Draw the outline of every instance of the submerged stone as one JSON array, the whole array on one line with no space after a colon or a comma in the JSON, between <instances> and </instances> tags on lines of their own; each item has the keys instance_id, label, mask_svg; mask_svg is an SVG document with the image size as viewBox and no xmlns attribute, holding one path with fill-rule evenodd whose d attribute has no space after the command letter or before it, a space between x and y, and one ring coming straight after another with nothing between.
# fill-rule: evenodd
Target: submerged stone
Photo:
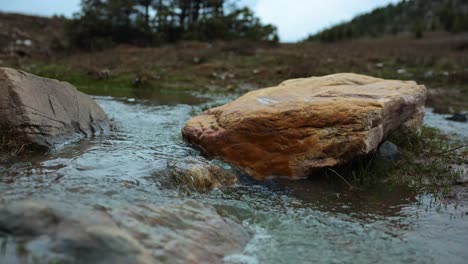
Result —
<instances>
[{"instance_id":1,"label":"submerged stone","mask_svg":"<svg viewBox=\"0 0 468 264\"><path fill-rule=\"evenodd\" d=\"M146 248L151 249L152 254L158 263L222 263L225 256L241 252L249 241L251 237L250 232L240 224L226 217L222 217L214 207L195 201L189 200L179 204L156 205L152 204L138 204L126 209L111 212L118 223L136 237Z\"/></svg>"},{"instance_id":2,"label":"submerged stone","mask_svg":"<svg viewBox=\"0 0 468 264\"><path fill-rule=\"evenodd\" d=\"M464 114L456 113L451 116L446 118L448 120L458 122L466 123L467 121L468 120L466 115Z\"/></svg>"},{"instance_id":3,"label":"submerged stone","mask_svg":"<svg viewBox=\"0 0 468 264\"><path fill-rule=\"evenodd\" d=\"M29 263L134 263L149 264L154 262L148 251L126 232L118 228L110 217L102 213L94 212L82 212L78 214L68 210L61 209L41 203L29 201L24 201L0 206L0 240L16 244L16 248L21 247L21 254L31 254L34 261ZM7 252L0 253L0 261L13 258L18 252Z\"/></svg>"},{"instance_id":4,"label":"submerged stone","mask_svg":"<svg viewBox=\"0 0 468 264\"><path fill-rule=\"evenodd\" d=\"M169 161L167 170L169 180L178 188L186 189L190 191L207 192L217 188L229 186L239 183L238 176L232 171L224 168L213 162L200 157L189 157L181 160L175 160Z\"/></svg>"},{"instance_id":5,"label":"submerged stone","mask_svg":"<svg viewBox=\"0 0 468 264\"><path fill-rule=\"evenodd\" d=\"M261 180L272 177L281 177L298 178L306 177L318 169L330 167L346 163L358 156L365 155L376 150L383 138L391 132L403 126L421 126L424 115L424 104L426 97L426 88L411 81L385 80L361 75L344 73L325 76L291 80L284 82L278 86L262 89L247 93L231 103L208 110L188 121L182 130L183 138L208 156L222 159L233 164L255 178Z\"/></svg>"},{"instance_id":6,"label":"submerged stone","mask_svg":"<svg viewBox=\"0 0 468 264\"><path fill-rule=\"evenodd\" d=\"M55 204L48 204L31 201L22 201L0 205L0 255L0 263L99 263L103 264L126 263L144 264L157 263L221 263L225 256L240 252L250 239L250 233L240 224L228 218L222 217L213 207L194 201L187 201L176 204L148 204L136 203L126 207L113 208L101 207L93 209L72 207ZM21 256L27 256L31 261L25 261Z\"/></svg>"},{"instance_id":7,"label":"submerged stone","mask_svg":"<svg viewBox=\"0 0 468 264\"><path fill-rule=\"evenodd\" d=\"M110 123L105 113L94 101L91 97L78 91L75 87L68 83L46 78L39 77L25 72L9 68L0 68L0 130L4 136L12 138L32 147L41 148L54 148L66 142L104 132L110 130Z\"/></svg>"}]
</instances>

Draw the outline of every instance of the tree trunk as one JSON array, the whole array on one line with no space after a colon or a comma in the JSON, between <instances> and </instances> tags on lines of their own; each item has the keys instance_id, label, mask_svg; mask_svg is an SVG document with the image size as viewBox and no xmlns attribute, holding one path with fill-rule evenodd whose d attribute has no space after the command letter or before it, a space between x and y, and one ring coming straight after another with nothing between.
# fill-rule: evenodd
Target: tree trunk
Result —
<instances>
[{"instance_id":1,"label":"tree trunk","mask_svg":"<svg viewBox=\"0 0 468 264\"><path fill-rule=\"evenodd\" d=\"M149 30L150 27L149 22L149 8L150 2L149 0L145 2L145 22L146 26Z\"/></svg>"}]
</instances>

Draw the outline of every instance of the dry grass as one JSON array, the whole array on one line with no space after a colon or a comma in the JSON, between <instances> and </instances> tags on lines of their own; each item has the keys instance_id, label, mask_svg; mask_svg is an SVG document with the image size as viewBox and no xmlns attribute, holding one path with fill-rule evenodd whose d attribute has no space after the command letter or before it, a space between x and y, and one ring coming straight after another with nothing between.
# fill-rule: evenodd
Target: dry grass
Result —
<instances>
[{"instance_id":1,"label":"dry grass","mask_svg":"<svg viewBox=\"0 0 468 264\"><path fill-rule=\"evenodd\" d=\"M275 85L287 79L331 74L338 72L353 72L385 78L414 80L427 86L430 90L428 104L443 109L449 103L455 111L468 109L468 35L452 35L440 33L432 33L421 39L414 39L407 37L391 37L380 39L368 39L328 44L318 43L305 43L272 45L238 42L225 43L221 42L215 43L186 42L158 47L144 48L129 46L121 46L105 51L90 53L57 54L47 57L28 58L7 62L11 66L18 67L37 74L68 81L80 87L124 86L132 88L135 80L139 80L137 88L155 88L226 91L244 92L248 90Z\"/></svg>"},{"instance_id":2,"label":"dry grass","mask_svg":"<svg viewBox=\"0 0 468 264\"><path fill-rule=\"evenodd\" d=\"M64 20L56 17L52 18L26 15L3 13L0 10L0 60L7 60L20 61L29 57L48 56L51 54L53 45L62 39L64 34ZM24 42L26 40L31 41L30 45L26 45L16 42L19 41Z\"/></svg>"},{"instance_id":3,"label":"dry grass","mask_svg":"<svg viewBox=\"0 0 468 264\"><path fill-rule=\"evenodd\" d=\"M18 137L12 133L10 132L2 132L0 138L0 162L3 162L8 159L15 156L19 155L25 151L27 149L28 145L23 138Z\"/></svg>"}]
</instances>

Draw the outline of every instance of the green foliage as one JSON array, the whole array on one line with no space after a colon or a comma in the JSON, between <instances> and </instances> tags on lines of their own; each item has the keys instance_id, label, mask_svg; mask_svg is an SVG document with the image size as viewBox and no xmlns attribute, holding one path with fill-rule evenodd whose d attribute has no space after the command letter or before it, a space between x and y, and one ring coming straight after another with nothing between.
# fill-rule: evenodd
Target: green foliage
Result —
<instances>
[{"instance_id":1,"label":"green foliage","mask_svg":"<svg viewBox=\"0 0 468 264\"><path fill-rule=\"evenodd\" d=\"M450 30L451 31L455 33L463 32L468 30L468 15L464 15L458 14L460 15L455 16L455 18L452 26Z\"/></svg>"},{"instance_id":2,"label":"green foliage","mask_svg":"<svg viewBox=\"0 0 468 264\"><path fill-rule=\"evenodd\" d=\"M419 23L415 24L413 31L414 37L419 39L423 37L424 27L423 29L422 23L418 22Z\"/></svg>"},{"instance_id":3,"label":"green foliage","mask_svg":"<svg viewBox=\"0 0 468 264\"><path fill-rule=\"evenodd\" d=\"M468 30L468 6L464 0L441 0L437 1L415 0L402 1L397 4L391 4L385 7L379 8L369 13L358 16L349 22L340 24L324 30L308 38L307 40L316 40L330 42L341 40L368 37L377 37L385 35L395 35L399 33L411 33L417 38L422 38L425 31L433 31L442 30L456 33Z\"/></svg>"},{"instance_id":4,"label":"green foliage","mask_svg":"<svg viewBox=\"0 0 468 264\"><path fill-rule=\"evenodd\" d=\"M19 255L23 256L28 254L29 253L27 247L27 242L23 241L19 241L16 246L16 253Z\"/></svg>"},{"instance_id":5,"label":"green foliage","mask_svg":"<svg viewBox=\"0 0 468 264\"><path fill-rule=\"evenodd\" d=\"M82 0L82 11L75 15L74 19L68 22L67 29L67 35L70 43L75 47L91 50L98 50L111 47L116 44L123 43L141 45L146 45L183 40L200 40L204 41L240 39L273 42L278 42L275 26L269 25L263 25L250 9L246 8L239 9L233 5L228 5L227 1L223 0L142 0L138 1L124 0Z\"/></svg>"}]
</instances>

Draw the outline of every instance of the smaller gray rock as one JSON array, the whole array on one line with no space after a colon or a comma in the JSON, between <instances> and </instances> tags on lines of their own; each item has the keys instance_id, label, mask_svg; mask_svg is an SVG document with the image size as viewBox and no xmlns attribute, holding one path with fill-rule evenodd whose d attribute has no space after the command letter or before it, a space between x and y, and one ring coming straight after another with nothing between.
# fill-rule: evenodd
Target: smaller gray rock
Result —
<instances>
[{"instance_id":1,"label":"smaller gray rock","mask_svg":"<svg viewBox=\"0 0 468 264\"><path fill-rule=\"evenodd\" d=\"M397 161L401 159L401 156L397 146L393 143L389 141L386 141L380 145L377 153L378 157L384 160L391 161Z\"/></svg>"}]
</instances>

